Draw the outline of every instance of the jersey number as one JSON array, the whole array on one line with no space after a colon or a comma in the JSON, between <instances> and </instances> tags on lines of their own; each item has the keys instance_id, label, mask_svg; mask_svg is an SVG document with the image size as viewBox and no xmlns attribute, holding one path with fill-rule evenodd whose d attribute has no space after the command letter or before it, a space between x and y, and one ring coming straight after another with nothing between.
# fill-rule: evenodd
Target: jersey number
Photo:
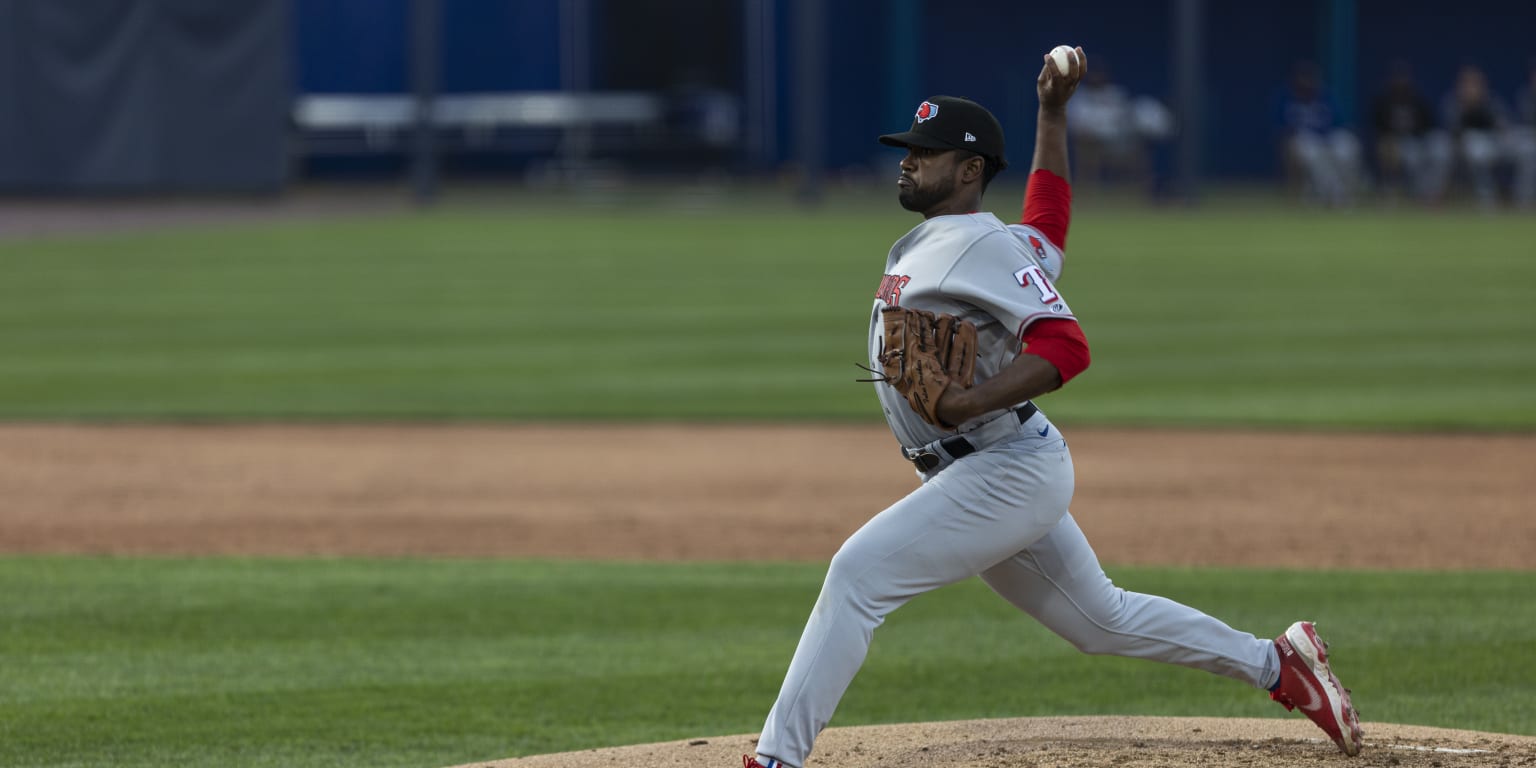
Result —
<instances>
[{"instance_id":1,"label":"jersey number","mask_svg":"<svg viewBox=\"0 0 1536 768\"><path fill-rule=\"evenodd\" d=\"M1032 286L1040 293L1040 303L1045 304L1051 304L1060 300L1060 296L1054 289L1041 267L1035 265L1031 265L1015 272L1014 276L1022 288Z\"/></svg>"}]
</instances>

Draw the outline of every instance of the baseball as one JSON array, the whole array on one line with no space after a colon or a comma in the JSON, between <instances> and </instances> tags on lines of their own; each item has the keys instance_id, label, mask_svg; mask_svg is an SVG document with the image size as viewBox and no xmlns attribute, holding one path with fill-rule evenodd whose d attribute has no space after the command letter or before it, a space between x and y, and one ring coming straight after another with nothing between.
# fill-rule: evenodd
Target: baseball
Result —
<instances>
[{"instance_id":1,"label":"baseball","mask_svg":"<svg viewBox=\"0 0 1536 768\"><path fill-rule=\"evenodd\" d=\"M1050 55L1053 60L1058 71L1063 75L1069 74L1071 63L1076 57L1075 51L1072 47L1065 45L1059 45L1050 52Z\"/></svg>"}]
</instances>

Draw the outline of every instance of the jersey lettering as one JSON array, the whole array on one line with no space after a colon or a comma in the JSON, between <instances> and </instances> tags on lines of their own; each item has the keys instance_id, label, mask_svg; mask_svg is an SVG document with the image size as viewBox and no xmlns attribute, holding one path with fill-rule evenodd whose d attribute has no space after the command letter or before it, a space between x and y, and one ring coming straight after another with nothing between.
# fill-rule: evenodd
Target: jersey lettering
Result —
<instances>
[{"instance_id":1,"label":"jersey lettering","mask_svg":"<svg viewBox=\"0 0 1536 768\"><path fill-rule=\"evenodd\" d=\"M1017 280L1021 287L1035 287L1040 295L1040 304L1052 304L1060 300L1060 296L1054 289L1043 270L1039 266L1030 265L1015 272L1013 276Z\"/></svg>"},{"instance_id":2,"label":"jersey lettering","mask_svg":"<svg viewBox=\"0 0 1536 768\"><path fill-rule=\"evenodd\" d=\"M902 290L911 280L910 276L900 275L884 275L877 291L876 298L890 306L899 306L900 296Z\"/></svg>"}]
</instances>

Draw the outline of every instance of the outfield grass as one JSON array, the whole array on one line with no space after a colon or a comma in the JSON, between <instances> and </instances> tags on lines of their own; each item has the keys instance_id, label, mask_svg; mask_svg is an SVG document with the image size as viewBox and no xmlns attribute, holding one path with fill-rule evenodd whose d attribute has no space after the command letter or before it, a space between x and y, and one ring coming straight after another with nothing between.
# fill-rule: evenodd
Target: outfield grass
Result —
<instances>
[{"instance_id":1,"label":"outfield grass","mask_svg":"<svg viewBox=\"0 0 1536 768\"><path fill-rule=\"evenodd\" d=\"M598 210L516 199L393 217L0 243L0 419L717 419L874 420L879 416L866 385L855 384L870 304L888 245L917 221L883 197L838 197L811 214L777 203L725 203L697 212L652 201ZM1054 418L1076 423L1245 424L1325 427L1531 429L1536 417L1536 217L1376 212L1346 214L1218 204L1195 210L1123 209L1084 203L1076 216L1062 288L1091 337L1096 362L1087 374L1047 401ZM995 210L1012 215L1017 191L993 194Z\"/></svg>"},{"instance_id":2,"label":"outfield grass","mask_svg":"<svg viewBox=\"0 0 1536 768\"><path fill-rule=\"evenodd\" d=\"M367 219L0 243L0 419L483 419L876 420L868 386L853 383L885 248L915 222L886 199L847 198L809 215L773 202L682 209L657 200L597 210L521 200ZM190 560L0 557L0 766L427 766L596 746L759 729L821 580L821 565L670 565L406 560ZM1219 204L1196 210L1151 211L1079 205L1062 290L1082 318L1096 355L1090 372L1045 402L1055 419L1082 423L1245 424L1319 427L1533 429L1536 418L1536 219L1462 214L1326 213ZM1536 734L1536 573L1415 574L1113 569L1123 586L1178 598L1265 635L1302 616L1319 620L1368 720ZM1124 660L1083 657L972 582L921 598L887 622L834 724L1056 714L1287 716L1260 694L1201 673ZM993 195L997 211L1010 214L1017 193Z\"/></svg>"},{"instance_id":3,"label":"outfield grass","mask_svg":"<svg viewBox=\"0 0 1536 768\"><path fill-rule=\"evenodd\" d=\"M429 766L598 746L757 731L771 703L823 573L818 565L748 564L689 565L405 560L190 560L23 557L0 562L0 764L8 766ZM1318 620L1367 720L1536 734L1535 573L1309 573L1111 568L1121 586L1171 596L1266 636L1298 617ZM896 613L878 633L868 662L842 704L834 724L1092 713L1292 717L1254 690L1204 673L1131 660L1082 656L972 581L922 597Z\"/></svg>"}]
</instances>

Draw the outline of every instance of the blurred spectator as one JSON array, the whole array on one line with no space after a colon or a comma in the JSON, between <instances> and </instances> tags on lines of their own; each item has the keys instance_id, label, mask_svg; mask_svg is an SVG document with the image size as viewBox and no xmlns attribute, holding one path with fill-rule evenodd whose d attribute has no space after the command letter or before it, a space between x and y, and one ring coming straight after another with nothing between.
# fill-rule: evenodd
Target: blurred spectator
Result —
<instances>
[{"instance_id":1,"label":"blurred spectator","mask_svg":"<svg viewBox=\"0 0 1536 768\"><path fill-rule=\"evenodd\" d=\"M1444 193L1454 158L1449 134L1437 125L1433 107L1419 89L1406 62L1393 63L1386 85L1374 102L1372 119L1379 175L1383 186L1389 191L1401 190L1413 198L1426 203L1438 201Z\"/></svg>"},{"instance_id":2,"label":"blurred spectator","mask_svg":"<svg viewBox=\"0 0 1536 768\"><path fill-rule=\"evenodd\" d=\"M1445 98L1442 106L1445 124L1454 134L1457 160L1469 176L1478 203L1487 208L1495 207L1499 201L1497 172L1501 166L1514 158L1512 147L1513 126L1508 109L1489 88L1483 70L1469 63L1461 68L1452 90Z\"/></svg>"},{"instance_id":3,"label":"blurred spectator","mask_svg":"<svg viewBox=\"0 0 1536 768\"><path fill-rule=\"evenodd\" d=\"M1126 179L1146 187L1155 195L1161 184L1157 151L1174 133L1174 123L1171 111L1158 100L1146 96L1132 97L1126 88L1112 81L1102 58L1094 60L1083 81L1067 107L1074 152L1075 175L1078 182L1106 183L1119 179Z\"/></svg>"},{"instance_id":4,"label":"blurred spectator","mask_svg":"<svg viewBox=\"0 0 1536 768\"><path fill-rule=\"evenodd\" d=\"M1345 206L1353 202L1362 181L1361 152L1359 139L1337 121L1337 111L1323 88L1316 65L1303 61L1295 67L1291 81L1282 103L1283 150L1288 174L1299 173L1307 194L1329 207Z\"/></svg>"},{"instance_id":5,"label":"blurred spectator","mask_svg":"<svg viewBox=\"0 0 1536 768\"><path fill-rule=\"evenodd\" d=\"M1515 158L1514 198L1517 204L1528 210L1536 207L1536 58L1532 58L1528 65L1525 81L1517 91L1515 125L1512 135L1511 144Z\"/></svg>"}]
</instances>

